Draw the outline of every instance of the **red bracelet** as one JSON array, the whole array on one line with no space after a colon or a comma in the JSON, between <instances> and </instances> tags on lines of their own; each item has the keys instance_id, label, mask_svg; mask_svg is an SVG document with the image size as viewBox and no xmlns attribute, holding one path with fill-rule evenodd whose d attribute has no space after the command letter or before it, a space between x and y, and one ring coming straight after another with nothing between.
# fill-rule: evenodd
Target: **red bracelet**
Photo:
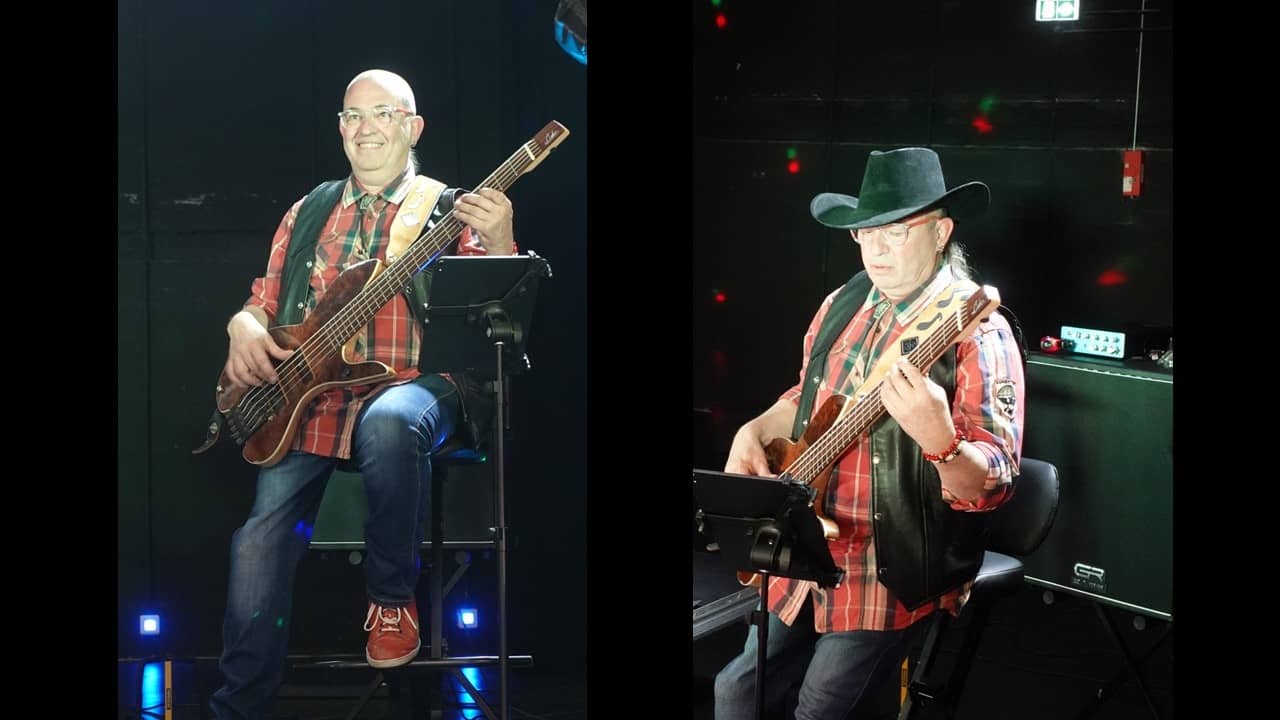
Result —
<instances>
[{"instance_id":1,"label":"red bracelet","mask_svg":"<svg viewBox=\"0 0 1280 720\"><path fill-rule=\"evenodd\" d=\"M962 430L957 427L953 441L947 449L937 455L922 451L924 459L931 462L946 463L958 456L960 452L960 444L966 439Z\"/></svg>"}]
</instances>

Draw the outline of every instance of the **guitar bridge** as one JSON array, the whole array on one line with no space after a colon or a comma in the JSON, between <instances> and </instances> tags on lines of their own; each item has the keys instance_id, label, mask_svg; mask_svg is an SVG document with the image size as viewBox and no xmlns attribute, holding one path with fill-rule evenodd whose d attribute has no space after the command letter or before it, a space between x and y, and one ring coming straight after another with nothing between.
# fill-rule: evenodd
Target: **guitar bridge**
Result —
<instances>
[{"instance_id":1,"label":"guitar bridge","mask_svg":"<svg viewBox=\"0 0 1280 720\"><path fill-rule=\"evenodd\" d=\"M285 397L273 386L266 399L270 407L265 413L259 410L248 416L242 413L239 404L228 411L225 417L226 425L237 445L241 446L266 423L274 420L285 403ZM248 396L240 400L242 404ZM257 402L262 402L260 397Z\"/></svg>"},{"instance_id":2,"label":"guitar bridge","mask_svg":"<svg viewBox=\"0 0 1280 720\"><path fill-rule=\"evenodd\" d=\"M237 446L242 446L249 436L252 431L247 431L241 414L238 407L234 407L226 413L225 420L226 426Z\"/></svg>"}]
</instances>

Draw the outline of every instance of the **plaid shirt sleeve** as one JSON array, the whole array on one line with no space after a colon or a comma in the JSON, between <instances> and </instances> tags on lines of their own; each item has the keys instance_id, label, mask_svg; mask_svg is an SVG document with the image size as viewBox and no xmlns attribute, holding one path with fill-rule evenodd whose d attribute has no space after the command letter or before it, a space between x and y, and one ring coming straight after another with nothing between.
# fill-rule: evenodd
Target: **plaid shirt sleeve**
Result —
<instances>
[{"instance_id":1,"label":"plaid shirt sleeve","mask_svg":"<svg viewBox=\"0 0 1280 720\"><path fill-rule=\"evenodd\" d=\"M974 501L960 501L944 492L944 497L956 511L987 511L996 508L1010 497L1011 481L1016 474L1021 453L1025 400L1025 380L1019 349L1006 319L999 313L993 313L989 319L981 324L974 335L960 343L957 352L956 396L952 411L956 426L963 429L967 438L987 459L988 469L983 495Z\"/></svg>"},{"instance_id":2,"label":"plaid shirt sleeve","mask_svg":"<svg viewBox=\"0 0 1280 720\"><path fill-rule=\"evenodd\" d=\"M250 296L243 307L256 306L265 311L273 321L277 314L282 272L295 222L303 199L298 199L285 215L278 228L273 239L265 274L252 282Z\"/></svg>"}]
</instances>

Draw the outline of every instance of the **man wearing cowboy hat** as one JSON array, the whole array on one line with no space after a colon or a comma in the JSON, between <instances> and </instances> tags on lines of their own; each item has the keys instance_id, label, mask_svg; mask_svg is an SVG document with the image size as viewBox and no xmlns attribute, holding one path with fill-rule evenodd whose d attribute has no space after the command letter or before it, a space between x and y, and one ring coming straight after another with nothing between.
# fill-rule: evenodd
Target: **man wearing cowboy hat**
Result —
<instances>
[{"instance_id":1,"label":"man wearing cowboy hat","mask_svg":"<svg viewBox=\"0 0 1280 720\"><path fill-rule=\"evenodd\" d=\"M869 688L875 689L901 664L917 622L936 611L959 612L982 560L985 513L1007 500L1021 453L1025 389L1019 345L1005 317L995 312L950 348L924 374L904 358L908 350L895 345L914 319L956 290L975 290L961 248L951 239L958 220L984 212L990 191L979 181L947 189L936 152L922 147L870 152L858 198L836 193L821 193L811 202L812 217L827 227L846 229L860 248L864 269L824 299L805 334L800 380L764 413L743 425L736 434L724 470L739 474L772 475L763 448L775 438L798 439L821 405L836 393L853 399L880 380L868 377L886 352L903 354L883 375L879 396L885 413L837 459L825 492L822 515L835 521L840 533L827 546L845 578L836 588L823 588L810 581L770 576L766 698L776 704L791 683L802 680L795 718L842 720ZM720 671L715 684L717 720L755 716L756 629L752 627L742 654Z\"/></svg>"}]
</instances>

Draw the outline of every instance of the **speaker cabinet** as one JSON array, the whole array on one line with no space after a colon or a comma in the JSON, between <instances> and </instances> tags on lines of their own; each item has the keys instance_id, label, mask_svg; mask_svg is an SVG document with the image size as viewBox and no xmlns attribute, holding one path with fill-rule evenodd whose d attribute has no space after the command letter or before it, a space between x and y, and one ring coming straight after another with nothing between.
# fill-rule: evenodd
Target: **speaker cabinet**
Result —
<instances>
[{"instance_id":1,"label":"speaker cabinet","mask_svg":"<svg viewBox=\"0 0 1280 720\"><path fill-rule=\"evenodd\" d=\"M1172 416L1173 374L1152 362L1063 357L1034 353L1028 355L1024 455L1054 463L1060 472L1061 492L1059 509L1054 526L1041 547L1025 561L1028 582L1087 597L1145 615L1172 621Z\"/></svg>"},{"instance_id":2,"label":"speaker cabinet","mask_svg":"<svg viewBox=\"0 0 1280 720\"><path fill-rule=\"evenodd\" d=\"M487 463L450 467L443 488L442 515L445 519L445 542L485 542L489 540L494 514L494 493L493 468ZM369 511L362 478L357 474L336 469L329 480L315 521L311 543L317 548L364 544L364 525ZM428 516L423 538L426 543L431 539L430 516ZM436 475L432 482L441 482L441 475Z\"/></svg>"}]
</instances>

